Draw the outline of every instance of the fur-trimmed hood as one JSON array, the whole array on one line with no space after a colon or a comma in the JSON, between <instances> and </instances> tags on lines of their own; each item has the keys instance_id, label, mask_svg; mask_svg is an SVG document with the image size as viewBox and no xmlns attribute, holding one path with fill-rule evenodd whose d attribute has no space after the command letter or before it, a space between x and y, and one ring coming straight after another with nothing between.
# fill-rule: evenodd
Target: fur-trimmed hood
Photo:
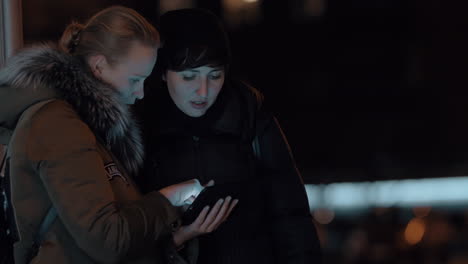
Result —
<instances>
[{"instance_id":1,"label":"fur-trimmed hood","mask_svg":"<svg viewBox=\"0 0 468 264\"><path fill-rule=\"evenodd\" d=\"M86 64L74 57L59 50L54 46L49 44L28 48L23 50L9 60L6 66L0 70L0 143L8 143L11 132L15 127L19 117L24 110L36 102L53 98L62 99L69 103L94 133L98 139L102 140L132 175L136 175L143 161L143 147L141 143L140 131L131 114L128 106L120 103L117 99L117 94L111 86L95 78Z\"/></svg>"}]
</instances>

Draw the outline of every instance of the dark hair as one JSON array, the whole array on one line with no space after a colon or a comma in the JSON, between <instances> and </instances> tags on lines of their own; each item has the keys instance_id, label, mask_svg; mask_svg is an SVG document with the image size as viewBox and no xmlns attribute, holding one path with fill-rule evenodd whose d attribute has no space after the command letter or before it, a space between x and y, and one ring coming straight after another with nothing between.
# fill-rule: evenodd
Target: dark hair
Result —
<instances>
[{"instance_id":1,"label":"dark hair","mask_svg":"<svg viewBox=\"0 0 468 264\"><path fill-rule=\"evenodd\" d=\"M74 22L67 26L59 42L59 47L63 50L74 55L86 58L93 55L100 54L104 55L110 64L114 64L120 58L127 54L130 47L134 41L138 41L146 45L158 48L160 44L160 39L158 31L143 17L133 9L121 6L111 6L99 12L89 19L85 25Z\"/></svg>"},{"instance_id":2,"label":"dark hair","mask_svg":"<svg viewBox=\"0 0 468 264\"><path fill-rule=\"evenodd\" d=\"M163 14L160 18L159 28L162 36L163 46L159 51L158 64L159 70L163 72L167 70L181 71L186 69L199 67L205 65L229 67L231 55L229 41L224 27L220 19L208 10L199 8L189 8L170 11Z\"/></svg>"}]
</instances>

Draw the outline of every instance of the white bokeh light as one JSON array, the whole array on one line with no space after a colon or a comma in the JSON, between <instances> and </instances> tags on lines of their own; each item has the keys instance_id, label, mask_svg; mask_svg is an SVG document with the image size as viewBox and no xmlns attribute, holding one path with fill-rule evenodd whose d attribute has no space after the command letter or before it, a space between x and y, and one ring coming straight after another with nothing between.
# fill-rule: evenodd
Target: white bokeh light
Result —
<instances>
[{"instance_id":1,"label":"white bokeh light","mask_svg":"<svg viewBox=\"0 0 468 264\"><path fill-rule=\"evenodd\" d=\"M306 185L306 190L309 198L309 202L311 210L317 208L346 209L376 207L389 207L394 206L403 207L424 206L428 205L433 206L442 206L468 204L468 177L449 177L445 178L415 179L352 183L334 183L326 185Z\"/></svg>"}]
</instances>

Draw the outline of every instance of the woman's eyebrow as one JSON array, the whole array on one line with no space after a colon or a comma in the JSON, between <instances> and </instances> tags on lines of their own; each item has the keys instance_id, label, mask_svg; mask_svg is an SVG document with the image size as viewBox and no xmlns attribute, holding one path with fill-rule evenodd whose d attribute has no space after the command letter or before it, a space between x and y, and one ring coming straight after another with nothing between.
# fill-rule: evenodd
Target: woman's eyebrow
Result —
<instances>
[{"instance_id":1,"label":"woman's eyebrow","mask_svg":"<svg viewBox=\"0 0 468 264\"><path fill-rule=\"evenodd\" d=\"M142 78L146 78L149 76L147 75L137 74L133 74L133 76L136 76Z\"/></svg>"}]
</instances>

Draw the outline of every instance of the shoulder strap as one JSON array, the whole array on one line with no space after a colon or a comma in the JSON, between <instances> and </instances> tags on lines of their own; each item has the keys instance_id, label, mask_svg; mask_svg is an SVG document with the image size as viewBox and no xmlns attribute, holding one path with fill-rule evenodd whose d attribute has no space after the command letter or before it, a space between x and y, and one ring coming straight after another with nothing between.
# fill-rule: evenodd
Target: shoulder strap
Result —
<instances>
[{"instance_id":1,"label":"shoulder strap","mask_svg":"<svg viewBox=\"0 0 468 264\"><path fill-rule=\"evenodd\" d=\"M51 206L48 211L46 216L44 218L39 228L39 232L36 235L36 237L35 242L39 244L43 241L44 237L46 232L57 216L57 212L55 208L56 207Z\"/></svg>"},{"instance_id":2,"label":"shoulder strap","mask_svg":"<svg viewBox=\"0 0 468 264\"><path fill-rule=\"evenodd\" d=\"M45 235L54 221L57 217L57 212L55 208L56 207L51 206L48 211L41 224L38 231L33 239L33 242L31 247L29 250L28 258L28 262L32 260L35 256L37 256L40 246L45 237Z\"/></svg>"}]
</instances>

